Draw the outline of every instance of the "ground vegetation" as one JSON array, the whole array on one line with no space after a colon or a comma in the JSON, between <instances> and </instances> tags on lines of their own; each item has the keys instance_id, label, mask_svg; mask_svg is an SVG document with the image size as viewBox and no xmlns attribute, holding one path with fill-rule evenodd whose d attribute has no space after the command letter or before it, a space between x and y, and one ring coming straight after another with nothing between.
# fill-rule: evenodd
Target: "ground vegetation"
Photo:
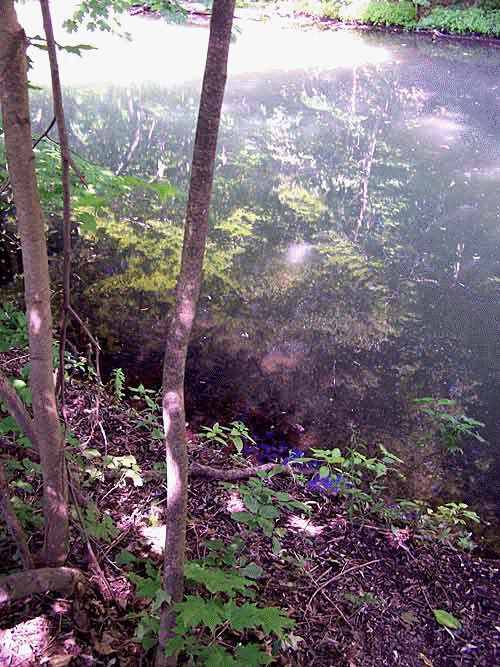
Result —
<instances>
[{"instance_id":1,"label":"ground vegetation","mask_svg":"<svg viewBox=\"0 0 500 667\"><path fill-rule=\"evenodd\" d=\"M285 465L261 464L263 455L276 459L272 446L258 446L241 424L211 425L194 433L188 431L191 477L188 501L186 594L178 609L178 647L180 665L335 665L472 666L497 664L500 649L496 627L500 607L499 562L472 533L478 517L454 503L437 508L390 496L389 491L405 464L382 448L377 456L367 456L362 443L354 434L340 452L294 451L278 458ZM81 573L56 592L5 601L1 608L2 658L14 665L37 664L87 666L114 663L129 666L152 664L162 595L159 567L163 558L165 501L163 462L156 444L162 436L157 393L142 387L129 388L123 375L116 372L108 387L96 394L93 374L86 365L68 362L67 405L74 505L68 566ZM39 542L40 480L33 452L24 446L12 423L3 421L1 440L13 504L28 534L31 549ZM25 363L23 350L16 348L2 354L2 364L21 380ZM19 553L5 535L2 544L2 572L9 573L19 567ZM235 471L243 471L250 464L262 469L259 475L230 480ZM206 468L227 473L229 481L208 477Z\"/></svg>"}]
</instances>

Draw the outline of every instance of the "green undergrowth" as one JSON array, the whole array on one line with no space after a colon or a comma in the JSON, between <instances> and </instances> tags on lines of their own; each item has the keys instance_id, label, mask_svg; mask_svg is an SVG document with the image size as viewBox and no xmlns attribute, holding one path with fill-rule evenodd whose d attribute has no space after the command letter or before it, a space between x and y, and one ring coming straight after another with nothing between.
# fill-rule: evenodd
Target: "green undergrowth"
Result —
<instances>
[{"instance_id":1,"label":"green undergrowth","mask_svg":"<svg viewBox=\"0 0 500 667\"><path fill-rule=\"evenodd\" d=\"M469 34L490 35L496 37L500 35L500 9L489 10L478 7L470 7L461 9L452 7L436 7L432 9L431 13L421 19L418 23L418 28L432 29L450 33L454 33L462 35Z\"/></svg>"},{"instance_id":2,"label":"green undergrowth","mask_svg":"<svg viewBox=\"0 0 500 667\"><path fill-rule=\"evenodd\" d=\"M326 18L386 27L394 26L409 30L433 30L453 34L463 35L472 34L496 37L500 35L500 5L498 0L484 0L480 6L437 6L429 0L399 1L375 0L297 0L294 7L296 13Z\"/></svg>"},{"instance_id":3,"label":"green undergrowth","mask_svg":"<svg viewBox=\"0 0 500 667\"><path fill-rule=\"evenodd\" d=\"M404 461L379 444L374 453L354 432L343 448L290 453L285 478L280 466L238 483L214 482L234 530L197 544L199 557L186 563L186 596L177 606L176 638L169 643L169 650L180 653L187 665L233 667L270 664L289 647L296 646L300 638L294 634L294 622L283 609L268 604L261 583L270 580L265 564L247 547L256 541L275 559L282 559L292 571L300 565L302 555L289 552L286 546L289 522L294 519L304 524L320 522L332 514L343 516L360 535L364 523L376 524L396 547L410 550L414 544L438 542L454 549L472 550L475 546L471 528L481 520L465 503L450 502L435 506L413 498L393 497L392 489L404 480ZM110 492L122 489L126 492L155 484L142 468L149 457L157 454L163 435L158 392L140 385L131 388L122 369L114 370L106 387L101 387L104 402L114 404L134 430L143 433L143 460L139 462L133 454L108 452L83 444L70 429L67 433L67 457L72 486L87 498L84 507L74 507L72 517L80 532L102 547L134 588L138 601L128 613L136 628L134 639L147 651L155 645L159 624L159 610L164 600L159 557L144 557L146 544L124 548L113 546L120 538L117 514L104 501ZM13 421L0 406L0 436L17 443L16 450L26 454L4 459L14 509L27 532L40 531L40 506L38 500L41 484L40 466L30 459L30 446ZM459 413L457 405L441 399L423 398L417 404L452 456L459 455L465 438L482 440L477 430L483 425ZM210 450L215 458L230 458L232 467L245 466L244 447L257 445L243 423L209 425L191 439L191 455ZM0 308L0 329L5 351L25 344L25 318L13 308ZM68 380L95 389L95 371L83 357L68 355L66 369ZM30 407L29 365L25 365L21 374L11 380L25 406ZM440 609L433 610L438 623L446 627L457 620ZM159 503L148 502L150 525L160 523ZM367 600L347 591L346 598L353 606L367 604ZM376 594L369 603L376 608Z\"/></svg>"}]
</instances>

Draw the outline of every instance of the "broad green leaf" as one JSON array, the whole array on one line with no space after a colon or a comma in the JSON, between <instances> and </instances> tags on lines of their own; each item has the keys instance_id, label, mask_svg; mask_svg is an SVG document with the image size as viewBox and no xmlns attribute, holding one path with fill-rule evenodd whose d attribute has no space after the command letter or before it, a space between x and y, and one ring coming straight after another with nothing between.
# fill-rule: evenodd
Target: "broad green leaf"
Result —
<instances>
[{"instance_id":1,"label":"broad green leaf","mask_svg":"<svg viewBox=\"0 0 500 667\"><path fill-rule=\"evenodd\" d=\"M12 380L12 384L16 389L17 390L25 388L27 385L27 383L23 380L19 378L15 378Z\"/></svg>"},{"instance_id":2,"label":"broad green leaf","mask_svg":"<svg viewBox=\"0 0 500 667\"><path fill-rule=\"evenodd\" d=\"M1 420L0 421L0 433L18 432L19 428L16 421L13 417L9 415Z\"/></svg>"},{"instance_id":3,"label":"broad green leaf","mask_svg":"<svg viewBox=\"0 0 500 667\"><path fill-rule=\"evenodd\" d=\"M21 490L27 493L33 493L33 487L30 483L25 481L21 479L17 480L12 481L12 486Z\"/></svg>"},{"instance_id":4,"label":"broad green leaf","mask_svg":"<svg viewBox=\"0 0 500 667\"><path fill-rule=\"evenodd\" d=\"M251 643L242 646L238 646L236 650L238 658L242 661L241 664L250 667L257 667L261 665L269 664L273 661L273 657L263 652L257 644Z\"/></svg>"},{"instance_id":5,"label":"broad green leaf","mask_svg":"<svg viewBox=\"0 0 500 667\"><path fill-rule=\"evenodd\" d=\"M59 46L59 49L67 51L69 53L75 54L81 57L81 51L86 50L93 50L97 48L97 47L89 45L83 44L79 44L77 45L73 45Z\"/></svg>"},{"instance_id":6,"label":"broad green leaf","mask_svg":"<svg viewBox=\"0 0 500 667\"><path fill-rule=\"evenodd\" d=\"M279 510L272 505L261 505L259 510L259 514L263 517L270 519L274 519L279 517L281 515L280 514Z\"/></svg>"},{"instance_id":7,"label":"broad green leaf","mask_svg":"<svg viewBox=\"0 0 500 667\"><path fill-rule=\"evenodd\" d=\"M262 528L263 531L266 536L271 537L273 533L274 529L275 522L271 519L267 519L261 516L258 521L258 525Z\"/></svg>"},{"instance_id":8,"label":"broad green leaf","mask_svg":"<svg viewBox=\"0 0 500 667\"><path fill-rule=\"evenodd\" d=\"M201 567L198 563L190 562L185 563L185 577L202 584L212 593L224 592L230 595L236 592L246 592L247 587L253 585L253 582L246 578L218 568Z\"/></svg>"},{"instance_id":9,"label":"broad green leaf","mask_svg":"<svg viewBox=\"0 0 500 667\"><path fill-rule=\"evenodd\" d=\"M253 514L257 514L259 510L260 504L258 500L254 497L248 494L246 494L244 498L244 504L248 510L250 512Z\"/></svg>"},{"instance_id":10,"label":"broad green leaf","mask_svg":"<svg viewBox=\"0 0 500 667\"><path fill-rule=\"evenodd\" d=\"M90 214L85 214L85 221L83 218L83 212L79 216L82 226L82 231L93 233L97 232L97 218Z\"/></svg>"},{"instance_id":11,"label":"broad green leaf","mask_svg":"<svg viewBox=\"0 0 500 667\"><path fill-rule=\"evenodd\" d=\"M231 518L236 521L240 522L247 523L252 519L252 515L248 512L232 512L231 514Z\"/></svg>"},{"instance_id":12,"label":"broad green leaf","mask_svg":"<svg viewBox=\"0 0 500 667\"><path fill-rule=\"evenodd\" d=\"M272 607L266 607L259 610L259 614L258 621L265 633L269 633L273 632L280 637L286 628L291 628L295 626L295 621L284 615L280 609Z\"/></svg>"},{"instance_id":13,"label":"broad green leaf","mask_svg":"<svg viewBox=\"0 0 500 667\"><path fill-rule=\"evenodd\" d=\"M245 603L239 606L232 600L224 605L224 611L226 616L229 620L231 625L235 630L239 631L261 627L266 634L273 632L280 636L282 635L285 628L289 628L294 626L295 622L284 615L280 609L272 607L259 608L253 603Z\"/></svg>"},{"instance_id":14,"label":"broad green leaf","mask_svg":"<svg viewBox=\"0 0 500 667\"><path fill-rule=\"evenodd\" d=\"M115 561L117 565L123 565L134 562L138 560L136 556L127 550L123 548L116 557Z\"/></svg>"},{"instance_id":15,"label":"broad green leaf","mask_svg":"<svg viewBox=\"0 0 500 667\"><path fill-rule=\"evenodd\" d=\"M210 599L206 600L197 596L186 596L185 600L176 606L182 622L187 627L195 627L199 625L203 625L209 627L212 631L218 625L224 622L225 619L221 604L215 600Z\"/></svg>"},{"instance_id":16,"label":"broad green leaf","mask_svg":"<svg viewBox=\"0 0 500 667\"><path fill-rule=\"evenodd\" d=\"M147 578L141 577L133 573L131 573L128 575L131 580L136 586L136 592L138 596L149 598L154 598L157 593L161 588L161 581L157 579Z\"/></svg>"},{"instance_id":17,"label":"broad green leaf","mask_svg":"<svg viewBox=\"0 0 500 667\"><path fill-rule=\"evenodd\" d=\"M177 188L175 188L172 184L168 183L148 183L147 186L150 189L154 191L159 195L162 200L166 200L167 198L175 196L178 192Z\"/></svg>"},{"instance_id":18,"label":"broad green leaf","mask_svg":"<svg viewBox=\"0 0 500 667\"><path fill-rule=\"evenodd\" d=\"M274 493L274 495L276 499L283 503L286 503L290 501L290 496L288 493L279 491Z\"/></svg>"},{"instance_id":19,"label":"broad green leaf","mask_svg":"<svg viewBox=\"0 0 500 667\"><path fill-rule=\"evenodd\" d=\"M241 571L241 574L245 577L252 579L258 579L263 576L264 572L263 568L253 563L251 563L245 566Z\"/></svg>"},{"instance_id":20,"label":"broad green leaf","mask_svg":"<svg viewBox=\"0 0 500 667\"><path fill-rule=\"evenodd\" d=\"M204 667L243 667L242 663L234 659L229 652L222 648L221 646L214 645L204 649L200 654Z\"/></svg>"},{"instance_id":21,"label":"broad green leaf","mask_svg":"<svg viewBox=\"0 0 500 667\"><path fill-rule=\"evenodd\" d=\"M462 628L461 622L452 615L446 611L442 609L433 610L434 615L437 622L445 627L458 630Z\"/></svg>"},{"instance_id":22,"label":"broad green leaf","mask_svg":"<svg viewBox=\"0 0 500 667\"><path fill-rule=\"evenodd\" d=\"M281 543L273 534L272 541L272 550L274 555L278 555L281 551L282 547Z\"/></svg>"},{"instance_id":23,"label":"broad green leaf","mask_svg":"<svg viewBox=\"0 0 500 667\"><path fill-rule=\"evenodd\" d=\"M224 605L224 613L232 628L237 631L241 631L250 628L254 629L259 625L257 617L257 612L259 611L256 605L252 603L246 603L239 605L233 600L231 600Z\"/></svg>"}]
</instances>

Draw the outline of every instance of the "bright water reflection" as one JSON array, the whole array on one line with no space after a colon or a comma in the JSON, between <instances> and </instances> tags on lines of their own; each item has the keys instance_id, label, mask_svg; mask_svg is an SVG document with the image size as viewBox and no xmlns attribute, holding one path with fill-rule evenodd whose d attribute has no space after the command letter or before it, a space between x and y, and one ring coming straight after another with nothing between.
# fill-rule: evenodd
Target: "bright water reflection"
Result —
<instances>
[{"instance_id":1,"label":"bright water reflection","mask_svg":"<svg viewBox=\"0 0 500 667\"><path fill-rule=\"evenodd\" d=\"M142 18L125 15L120 19L122 32L132 35L132 42L113 34L81 31L73 35L67 35L61 27L64 20L71 16L71 7L75 2L54 3L53 18L61 44L88 44L96 47L98 51L85 53L84 59L60 52L61 79L74 85L89 85L98 86L104 84L124 85L146 81L167 85L202 79L204 69L208 36L208 25L193 27L172 26L151 18ZM339 67L353 67L369 63L374 64L389 61L390 52L381 45L371 45L355 34L311 31L280 30L274 25L235 19L237 40L232 45L228 71L230 76L311 70L317 71ZM43 28L36 4L28 3L17 8L19 18L28 35L43 34ZM35 83L50 85L50 74L46 63L37 57L31 78Z\"/></svg>"},{"instance_id":2,"label":"bright water reflection","mask_svg":"<svg viewBox=\"0 0 500 667\"><path fill-rule=\"evenodd\" d=\"M329 32L284 31L270 25L248 23L233 48L216 171L212 231L208 248L204 292L190 370L193 407L244 418L263 410L286 430L298 424L313 443L337 444L358 428L367 436L405 449L419 423L410 399L430 395L456 399L469 414L486 422L490 448L478 452L472 442L459 466L470 465L464 492L473 499L480 483L495 498L499 466L496 452L500 390L500 243L498 174L500 165L499 53L496 48L456 43L437 44L409 37ZM172 85L201 77L207 31L127 18L136 40L129 46L104 37L107 65L99 53L66 71L67 82L97 84L68 91L67 105L75 150L119 174L135 175L161 184L167 179L178 188L174 198L154 199L145 192L123 194L98 222L98 232L86 236L92 251L83 246L80 270L89 282L81 303L123 363L128 359L154 372L161 354L164 316L173 288L197 104L197 85ZM425 483L416 475L415 490L430 494L429 476L448 473L432 454L418 465L427 470ZM47 102L37 97L34 111L42 128L51 115Z\"/></svg>"}]
</instances>

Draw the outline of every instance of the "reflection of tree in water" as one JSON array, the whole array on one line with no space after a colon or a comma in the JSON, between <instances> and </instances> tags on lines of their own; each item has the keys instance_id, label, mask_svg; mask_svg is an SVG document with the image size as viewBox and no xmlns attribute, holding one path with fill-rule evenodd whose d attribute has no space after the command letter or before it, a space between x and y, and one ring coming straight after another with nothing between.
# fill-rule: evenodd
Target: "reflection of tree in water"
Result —
<instances>
[{"instance_id":1,"label":"reflection of tree in water","mask_svg":"<svg viewBox=\"0 0 500 667\"><path fill-rule=\"evenodd\" d=\"M304 77L272 73L266 79L232 83L227 91L216 176L212 226L199 331L210 331L239 359L247 355L259 373L259 391L272 395L280 381L286 389L277 402L298 405L294 392L314 397L318 413L331 405L318 396L317 377L328 402L333 385L322 365L326 358L344 389L342 396L356 404L355 382L369 393L372 406L413 386L445 392L457 381L454 366L473 349L483 361L467 361L459 374L465 386L486 371L498 376L498 238L496 228L498 197L492 154L498 141L461 86L466 65L469 79L479 76L476 65L446 58L451 46L437 61L431 45L414 49L401 45L395 62L388 65L360 65ZM97 232L90 238L93 273L85 298L110 325L120 321L121 335L129 347L143 317L150 337L156 337L155 320L168 306L178 250L197 101L195 91L166 90L154 85L92 92L76 91L67 95L75 149L124 177L134 175L160 183L169 180L179 188L173 197L159 201L144 191L109 200L111 213L99 219ZM433 336L453 341L452 353L444 358L423 352L434 347ZM384 364L373 359L349 380L349 365L356 367L357 355L383 353ZM231 335L220 330L220 320L231 318L236 329ZM489 101L493 92L481 77L479 87ZM305 347L299 354L285 352L290 342ZM38 101L42 117L51 115L46 102ZM349 349L343 370L338 349ZM376 418L367 402L362 415ZM371 373L378 379L375 386L366 380ZM398 374L398 365L405 368L404 382ZM147 349L153 354L154 339ZM319 336L321 345L310 342Z\"/></svg>"}]
</instances>

